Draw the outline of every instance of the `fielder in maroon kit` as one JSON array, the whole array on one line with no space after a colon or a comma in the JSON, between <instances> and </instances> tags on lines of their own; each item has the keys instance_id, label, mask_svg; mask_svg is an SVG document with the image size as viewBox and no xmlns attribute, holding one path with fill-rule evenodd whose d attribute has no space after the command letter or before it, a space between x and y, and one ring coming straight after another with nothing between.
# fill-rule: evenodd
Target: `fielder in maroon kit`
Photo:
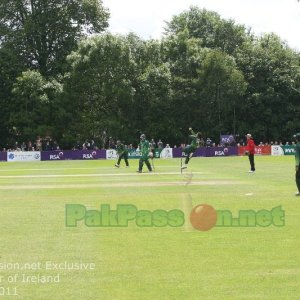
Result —
<instances>
[{"instance_id":1,"label":"fielder in maroon kit","mask_svg":"<svg viewBox=\"0 0 300 300\"><path fill-rule=\"evenodd\" d=\"M247 144L245 154L248 155L251 169L250 168L249 173L254 173L255 171L255 165L254 161L255 147L256 146L253 139L251 134L248 133L246 136L247 140Z\"/></svg>"}]
</instances>

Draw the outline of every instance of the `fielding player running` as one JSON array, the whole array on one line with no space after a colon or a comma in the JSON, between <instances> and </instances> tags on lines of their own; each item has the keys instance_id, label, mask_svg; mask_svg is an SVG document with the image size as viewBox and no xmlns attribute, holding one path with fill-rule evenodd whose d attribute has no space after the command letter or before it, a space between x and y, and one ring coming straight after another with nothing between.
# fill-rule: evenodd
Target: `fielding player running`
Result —
<instances>
[{"instance_id":1,"label":"fielding player running","mask_svg":"<svg viewBox=\"0 0 300 300\"><path fill-rule=\"evenodd\" d=\"M115 165L115 167L119 168L120 167L120 163L123 158L127 167L129 167L128 158L128 151L125 146L126 145L122 144L120 140L117 140L116 150L118 155L118 161Z\"/></svg>"},{"instance_id":2,"label":"fielding player running","mask_svg":"<svg viewBox=\"0 0 300 300\"><path fill-rule=\"evenodd\" d=\"M296 169L295 167L296 172L295 176L297 188L298 188L298 192L294 195L299 196L300 196L300 133L297 133L295 136L297 142L295 150L295 155Z\"/></svg>"},{"instance_id":3,"label":"fielding player running","mask_svg":"<svg viewBox=\"0 0 300 300\"><path fill-rule=\"evenodd\" d=\"M189 162L189 161L193 155L196 150L198 146L198 141L201 137L201 132L195 133L192 128L189 128L190 133L189 138L189 140L190 144L186 146L183 150L183 152L185 155L185 162L181 169L186 169Z\"/></svg>"},{"instance_id":4,"label":"fielding player running","mask_svg":"<svg viewBox=\"0 0 300 300\"><path fill-rule=\"evenodd\" d=\"M140 137L140 141L139 148L142 156L141 157L139 161L139 168L137 172L142 173L143 164L145 163L150 173L151 171L152 173L152 168L150 163L149 160L153 155L150 148L150 144L148 140L146 140L146 138L145 134L142 134Z\"/></svg>"}]
</instances>

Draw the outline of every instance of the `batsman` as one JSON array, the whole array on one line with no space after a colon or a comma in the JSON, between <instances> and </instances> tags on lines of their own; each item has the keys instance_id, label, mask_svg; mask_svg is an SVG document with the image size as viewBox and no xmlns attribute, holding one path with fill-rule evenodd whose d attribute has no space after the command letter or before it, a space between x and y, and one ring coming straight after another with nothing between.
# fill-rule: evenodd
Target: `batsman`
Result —
<instances>
[{"instance_id":1,"label":"batsman","mask_svg":"<svg viewBox=\"0 0 300 300\"><path fill-rule=\"evenodd\" d=\"M195 133L192 128L189 128L190 133L189 136L189 140L190 144L186 146L183 150L183 152L185 155L185 162L181 169L186 169L189 162L189 161L193 155L196 150L198 146L198 142L201 137L201 133L199 132Z\"/></svg>"},{"instance_id":2,"label":"batsman","mask_svg":"<svg viewBox=\"0 0 300 300\"><path fill-rule=\"evenodd\" d=\"M149 141L146 138L145 134L141 134L140 139L139 148L141 152L141 157L139 161L139 168L137 172L142 173L142 171L144 163L145 163L150 173L151 171L152 173L152 168L150 162L149 163L149 158L153 157L153 153L151 152L150 145Z\"/></svg>"}]
</instances>

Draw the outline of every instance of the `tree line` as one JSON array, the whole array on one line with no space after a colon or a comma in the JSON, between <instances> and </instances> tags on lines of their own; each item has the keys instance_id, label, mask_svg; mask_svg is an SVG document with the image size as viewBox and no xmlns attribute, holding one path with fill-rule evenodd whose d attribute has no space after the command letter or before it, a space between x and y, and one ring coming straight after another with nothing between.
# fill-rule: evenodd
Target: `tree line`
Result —
<instances>
[{"instance_id":1,"label":"tree line","mask_svg":"<svg viewBox=\"0 0 300 300\"><path fill-rule=\"evenodd\" d=\"M300 56L298 51L289 47L287 43L271 32L257 37L245 26L223 18L215 12L193 7L175 16L166 24L164 35L160 40L145 40L133 33L121 35L108 33L109 12L98 0L48 0L20 0L10 1L0 0L0 91L1 111L0 142L2 147L20 142L48 136L58 141L62 148L71 148L77 140L93 139L102 147L110 135L131 144L142 132L155 139L162 138L172 144L179 144L186 141L187 129L192 127L217 141L220 134L234 134L242 137L250 131L258 140L289 140L300 127Z\"/></svg>"}]
</instances>

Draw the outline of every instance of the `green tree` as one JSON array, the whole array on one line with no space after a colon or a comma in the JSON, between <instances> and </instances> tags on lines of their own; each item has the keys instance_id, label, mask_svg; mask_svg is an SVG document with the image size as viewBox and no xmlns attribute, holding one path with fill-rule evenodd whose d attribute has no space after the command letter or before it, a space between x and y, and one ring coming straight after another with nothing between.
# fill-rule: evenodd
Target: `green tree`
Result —
<instances>
[{"instance_id":1,"label":"green tree","mask_svg":"<svg viewBox=\"0 0 300 300\"><path fill-rule=\"evenodd\" d=\"M124 113L124 109L128 110L132 107L133 101L133 96L135 92L130 81L131 75L134 69L134 63L129 45L124 37L107 34L86 39L81 42L77 51L72 53L69 57L69 62L71 66L71 70L66 80L65 91L65 105L75 113L69 120L72 124L70 128L70 135L76 136L78 134L85 138L98 138L103 130L109 130L109 134L116 135L118 130L126 135L126 131L131 129L130 121Z\"/></svg>"},{"instance_id":2,"label":"green tree","mask_svg":"<svg viewBox=\"0 0 300 300\"><path fill-rule=\"evenodd\" d=\"M254 37L244 26L238 25L230 20L224 20L216 13L193 7L173 18L166 28L166 56L171 65L174 100L180 112L184 111L185 119L190 125L194 119L198 119L198 125L211 135L222 130L243 134L249 131L253 132L259 139L281 138L289 139L293 131L299 128L299 91L299 53L292 50L274 34L268 34L260 38Z\"/></svg>"},{"instance_id":3,"label":"green tree","mask_svg":"<svg viewBox=\"0 0 300 300\"><path fill-rule=\"evenodd\" d=\"M201 127L203 130L203 120L199 106L199 86L197 69L199 68L202 60L201 55L202 50L199 39L195 38L189 38L188 31L186 30L175 35L168 36L163 42L163 50L165 58L169 65L171 73L172 99L172 106L169 114L172 119L176 121L176 130L175 135L178 141L182 141L186 134L186 129L190 126L197 128Z\"/></svg>"},{"instance_id":4,"label":"green tree","mask_svg":"<svg viewBox=\"0 0 300 300\"><path fill-rule=\"evenodd\" d=\"M173 138L176 134L176 129L175 122L171 115L171 79L170 66L165 60L162 42L155 40L145 41L131 34L127 37L135 65L131 80L135 93L133 98L134 104L131 110L132 111L131 118L134 130L138 133L145 132L153 138L157 139L164 137L168 133L169 138Z\"/></svg>"},{"instance_id":5,"label":"green tree","mask_svg":"<svg viewBox=\"0 0 300 300\"><path fill-rule=\"evenodd\" d=\"M167 36L179 35L183 32L186 32L187 38L197 38L202 47L212 48L216 49L217 48L229 54L233 54L239 46L249 39L249 32L247 32L245 26L236 24L233 20L228 20L222 19L218 13L193 6L187 11L185 11L176 16L175 15L169 23L168 21L165 31Z\"/></svg>"},{"instance_id":6,"label":"green tree","mask_svg":"<svg viewBox=\"0 0 300 300\"><path fill-rule=\"evenodd\" d=\"M56 80L46 81L38 71L27 71L22 73L22 75L17 78L12 91L14 99L9 121L10 127L18 131L19 137L24 141L30 139L34 139L39 135L45 136L43 135L53 134L55 123L54 124L58 110L53 108L56 107L55 101L59 96L62 91L62 86Z\"/></svg>"},{"instance_id":7,"label":"green tree","mask_svg":"<svg viewBox=\"0 0 300 300\"><path fill-rule=\"evenodd\" d=\"M185 29L177 34L168 36L165 40L165 52L171 66L174 104L173 118L177 120L178 127L185 131L190 126L201 129L205 135L212 135L216 140L221 132L235 133L236 127L236 107L240 98L244 93L247 85L245 81L242 73L238 68L233 57L227 54L219 48L213 49L201 46L201 38L190 37L188 29Z\"/></svg>"},{"instance_id":8,"label":"green tree","mask_svg":"<svg viewBox=\"0 0 300 300\"><path fill-rule=\"evenodd\" d=\"M25 67L38 69L43 76L55 75L63 70L65 58L76 46L77 41L88 33L97 33L103 31L108 25L107 21L109 15L106 9L103 8L101 0L75 0L71 1L67 0L52 0L48 1L40 0L18 0L12 1L0 0L0 45L3 43L9 45L12 51L16 51L23 62Z\"/></svg>"},{"instance_id":9,"label":"green tree","mask_svg":"<svg viewBox=\"0 0 300 300\"><path fill-rule=\"evenodd\" d=\"M247 115L246 121L240 123L241 125L240 131L245 132L251 130L261 140L276 139L289 140L292 135L300 126L299 119L297 112L299 108L300 82L300 75L299 54L290 48L277 36L273 34L267 34L240 48L236 56L236 60L239 67L242 71L248 83L248 87L240 111L240 116Z\"/></svg>"},{"instance_id":10,"label":"green tree","mask_svg":"<svg viewBox=\"0 0 300 300\"><path fill-rule=\"evenodd\" d=\"M215 128L210 132L215 136L224 133L231 133L236 134L237 126L238 121L236 117L237 106L241 105L239 101L246 91L247 85L242 72L237 67L234 58L218 50L207 49L204 54L202 64L198 70L199 78L200 91L201 98L205 101L201 101L201 108L205 113L205 123L207 128Z\"/></svg>"},{"instance_id":11,"label":"green tree","mask_svg":"<svg viewBox=\"0 0 300 300\"><path fill-rule=\"evenodd\" d=\"M1 105L0 114L1 123L0 130L0 148L7 147L8 140L11 129L9 123L10 112L11 112L12 95L11 91L12 91L14 81L17 75L21 72L22 68L19 64L16 56L14 52L10 51L9 47L0 47L0 107Z\"/></svg>"},{"instance_id":12,"label":"green tree","mask_svg":"<svg viewBox=\"0 0 300 300\"><path fill-rule=\"evenodd\" d=\"M61 84L61 76L66 70L66 57L72 50L76 49L78 41L89 34L102 32L108 25L109 12L102 6L101 0L85 0L81 1L57 0L46 1L42 0L20 0L12 1L0 0L0 99L2 108L0 113L2 124L0 131L2 137L1 142L6 143L11 131L12 122L24 119L22 112L23 103L20 107L20 101L16 95L28 95L28 104L36 98L30 99L27 84L21 84L20 77L27 81L21 73L30 70L37 70L48 86L53 84L53 88L48 88L44 90L46 96L50 99L49 103L42 102L36 107L40 110L39 114L44 115L46 110L51 116L51 120L57 120L51 132L58 132L65 127L61 125L64 119L72 113L72 108L68 112L59 103L61 95L52 92ZM20 123L22 129L26 127L28 132L34 132L34 122ZM45 129L51 123L45 118ZM11 92L15 83L15 97ZM21 92L21 88L27 89Z\"/></svg>"},{"instance_id":13,"label":"green tree","mask_svg":"<svg viewBox=\"0 0 300 300\"><path fill-rule=\"evenodd\" d=\"M99 138L101 132L106 131L110 135L132 142L136 140L140 132L145 132L154 137L165 135L173 121L168 117L170 97L171 78L168 65L161 62L161 46L159 42L153 41L144 41L132 34L121 36L109 34L104 34L87 39L81 42L77 51L72 53L69 57L71 69L66 82L65 91L65 99L78 112L75 118L76 122L72 122L72 128L70 134L74 136L78 133L84 138Z\"/></svg>"}]
</instances>

